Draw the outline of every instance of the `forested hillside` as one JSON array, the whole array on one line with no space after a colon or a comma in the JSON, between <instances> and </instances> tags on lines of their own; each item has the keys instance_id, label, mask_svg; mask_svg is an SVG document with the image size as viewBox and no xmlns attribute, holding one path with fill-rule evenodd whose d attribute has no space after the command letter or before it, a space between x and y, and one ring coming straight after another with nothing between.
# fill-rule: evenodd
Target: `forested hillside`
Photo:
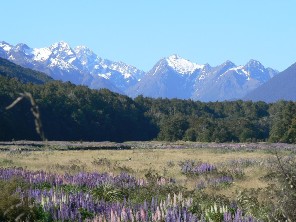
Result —
<instances>
[{"instance_id":1,"label":"forested hillside","mask_svg":"<svg viewBox=\"0 0 296 222\"><path fill-rule=\"evenodd\" d=\"M155 139L172 141L181 140L191 141L220 142L232 141L237 142L260 141L285 142L296 142L296 103L285 101L269 104L262 102L245 102L241 101L225 102L215 102L205 103L191 100L167 99L155 99L139 96L133 100L128 97L105 90L92 90L84 86L77 86L73 84L53 81L44 85L24 84L17 80L0 76L0 140L18 140L22 139L31 140L41 139L35 131L34 120L30 110L30 103L24 100L8 111L4 108L12 103L21 93L26 91L32 94L40 108L42 122L47 139L52 140L115 141L140 140L151 140Z\"/></svg>"},{"instance_id":2,"label":"forested hillside","mask_svg":"<svg viewBox=\"0 0 296 222\"><path fill-rule=\"evenodd\" d=\"M241 100L229 102L212 102L206 103L187 100L169 99L155 99L138 97L134 100L145 109L145 114L149 116L158 127L159 130L157 139L173 141L177 140L211 142L248 142L255 141L288 142L296 142L296 103L287 101L280 101L273 104L269 104L262 102L241 101Z\"/></svg>"},{"instance_id":3,"label":"forested hillside","mask_svg":"<svg viewBox=\"0 0 296 222\"><path fill-rule=\"evenodd\" d=\"M113 93L108 90L92 90L84 86L77 86L70 83L52 82L43 85L23 84L14 79L8 79L0 76L0 124L0 140L23 139L39 139L34 127L34 120L30 110L30 103L27 101L22 101L13 108L5 111L5 107L18 97L18 93L26 91L31 93L39 106L46 138L50 140L81 140L94 141L109 140L113 141L134 140L148 140L155 137L157 133L154 126L150 122L149 118L144 116L142 109L133 100L128 97Z\"/></svg>"},{"instance_id":4,"label":"forested hillside","mask_svg":"<svg viewBox=\"0 0 296 222\"><path fill-rule=\"evenodd\" d=\"M52 81L53 79L47 75L43 73L17 65L5 59L1 58L0 59L0 76L3 76L12 78L16 78L20 81L24 83L42 84L49 81Z\"/></svg>"}]
</instances>

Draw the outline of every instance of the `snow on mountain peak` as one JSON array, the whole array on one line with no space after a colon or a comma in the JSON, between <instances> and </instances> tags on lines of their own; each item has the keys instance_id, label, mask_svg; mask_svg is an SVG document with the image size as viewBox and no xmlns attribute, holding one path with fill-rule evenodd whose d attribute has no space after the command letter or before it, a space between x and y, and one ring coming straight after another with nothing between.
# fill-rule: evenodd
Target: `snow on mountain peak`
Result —
<instances>
[{"instance_id":1,"label":"snow on mountain peak","mask_svg":"<svg viewBox=\"0 0 296 222\"><path fill-rule=\"evenodd\" d=\"M166 59L166 60L169 66L176 70L178 72L182 74L191 74L198 69L203 69L204 67L204 65L200 65L195 63L190 62L190 61L183 58L175 54L170 56Z\"/></svg>"},{"instance_id":2,"label":"snow on mountain peak","mask_svg":"<svg viewBox=\"0 0 296 222\"><path fill-rule=\"evenodd\" d=\"M246 65L242 66L243 65L231 68L229 71L235 71L237 74L245 76L247 81L249 81L252 79L254 79L262 82L262 83L266 81L271 77L270 74L269 70L265 69L265 67L258 61L251 59Z\"/></svg>"},{"instance_id":3,"label":"snow on mountain peak","mask_svg":"<svg viewBox=\"0 0 296 222\"><path fill-rule=\"evenodd\" d=\"M52 53L50 49L48 48L35 48L32 53L34 54L34 60L37 61L41 61L41 62L45 61L49 58Z\"/></svg>"},{"instance_id":4,"label":"snow on mountain peak","mask_svg":"<svg viewBox=\"0 0 296 222\"><path fill-rule=\"evenodd\" d=\"M12 46L6 42L2 41L0 43L0 47L4 49L2 50L5 50L7 52L11 50L12 48Z\"/></svg>"},{"instance_id":5,"label":"snow on mountain peak","mask_svg":"<svg viewBox=\"0 0 296 222\"><path fill-rule=\"evenodd\" d=\"M251 67L264 68L264 67L259 61L251 59L245 66L247 67Z\"/></svg>"},{"instance_id":6,"label":"snow on mountain peak","mask_svg":"<svg viewBox=\"0 0 296 222\"><path fill-rule=\"evenodd\" d=\"M74 51L76 54L80 54L82 53L89 56L92 56L94 53L92 50L85 46L81 45L80 46L76 46L74 49Z\"/></svg>"},{"instance_id":7,"label":"snow on mountain peak","mask_svg":"<svg viewBox=\"0 0 296 222\"><path fill-rule=\"evenodd\" d=\"M61 50L66 49L70 49L70 48L69 44L64 41L59 41L61 42L57 42L51 45L50 48L54 49L59 48Z\"/></svg>"},{"instance_id":8,"label":"snow on mountain peak","mask_svg":"<svg viewBox=\"0 0 296 222\"><path fill-rule=\"evenodd\" d=\"M74 52L69 45L69 44L63 41L61 41L56 43L55 43L50 46L49 48L52 52L52 53L56 55L56 54L60 54L64 57L66 56L70 56L74 54Z\"/></svg>"},{"instance_id":9,"label":"snow on mountain peak","mask_svg":"<svg viewBox=\"0 0 296 222\"><path fill-rule=\"evenodd\" d=\"M236 71L240 70L244 68L244 66L235 66L237 67L230 68L229 71Z\"/></svg>"},{"instance_id":10,"label":"snow on mountain peak","mask_svg":"<svg viewBox=\"0 0 296 222\"><path fill-rule=\"evenodd\" d=\"M212 67L208 64L200 65L192 62L177 55L172 55L158 61L151 71L146 73L130 65L120 62L115 62L98 57L92 50L85 46L78 46L72 49L67 42L61 41L44 48L31 48L24 44L19 44L15 46L0 40L0 56L21 65L41 71L45 72L50 75L55 79L66 81L71 81L76 84L81 84L96 88L102 87L101 83L102 79L105 87L127 93L129 95L135 96L142 94L146 96L175 98L187 98L196 99L204 101L213 101L240 98L248 92L268 80L279 72L265 67L259 62L255 60L251 60L245 65L237 66L229 60L218 66Z\"/></svg>"},{"instance_id":11,"label":"snow on mountain peak","mask_svg":"<svg viewBox=\"0 0 296 222\"><path fill-rule=\"evenodd\" d=\"M233 71L240 75L244 75L248 81L249 81L251 77L250 78L250 74L249 70L248 70L243 66L239 65L241 66L234 67L229 69L228 71Z\"/></svg>"},{"instance_id":12,"label":"snow on mountain peak","mask_svg":"<svg viewBox=\"0 0 296 222\"><path fill-rule=\"evenodd\" d=\"M62 70L64 70L68 72L70 72L71 68L72 69L78 70L77 69L76 67L71 65L70 63L63 60L62 60L55 58L51 58L50 60L50 64L47 66L52 67L58 67Z\"/></svg>"},{"instance_id":13,"label":"snow on mountain peak","mask_svg":"<svg viewBox=\"0 0 296 222\"><path fill-rule=\"evenodd\" d=\"M28 45L21 43L20 43L15 46L15 50L21 52L25 53L25 55L30 56L32 55L32 51L33 51Z\"/></svg>"},{"instance_id":14,"label":"snow on mountain peak","mask_svg":"<svg viewBox=\"0 0 296 222\"><path fill-rule=\"evenodd\" d=\"M81 46L77 46L73 49L75 54L76 54L77 59L80 60L81 64L86 67L87 67L87 69L91 70L91 69L99 66L98 64L103 60L97 56L92 50L85 46L79 45Z\"/></svg>"},{"instance_id":15,"label":"snow on mountain peak","mask_svg":"<svg viewBox=\"0 0 296 222\"><path fill-rule=\"evenodd\" d=\"M63 41L61 41L56 43L55 43L49 47L50 51L52 52L52 56L53 56L58 59L66 61L70 63L72 63L76 58L75 53L71 47L70 48L69 44Z\"/></svg>"},{"instance_id":16,"label":"snow on mountain peak","mask_svg":"<svg viewBox=\"0 0 296 222\"><path fill-rule=\"evenodd\" d=\"M144 72L140 70L133 66L125 64L126 63L120 62L114 62L109 66L110 68L111 69L119 72L123 74L124 79L134 78L140 76L144 75Z\"/></svg>"}]
</instances>

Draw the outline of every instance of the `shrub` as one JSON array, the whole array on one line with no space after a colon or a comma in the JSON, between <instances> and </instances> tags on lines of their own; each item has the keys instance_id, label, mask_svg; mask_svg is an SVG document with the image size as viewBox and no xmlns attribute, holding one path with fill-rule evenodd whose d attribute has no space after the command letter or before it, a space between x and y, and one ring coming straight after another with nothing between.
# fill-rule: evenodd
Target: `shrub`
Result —
<instances>
[{"instance_id":1,"label":"shrub","mask_svg":"<svg viewBox=\"0 0 296 222\"><path fill-rule=\"evenodd\" d=\"M8 181L0 181L1 192L0 193L0 221L32 221L41 220L45 219L46 215L42 209L38 206L34 206L32 201L23 193L19 191L25 189L26 185L22 180L14 178Z\"/></svg>"},{"instance_id":2,"label":"shrub","mask_svg":"<svg viewBox=\"0 0 296 222\"><path fill-rule=\"evenodd\" d=\"M275 199L274 203L274 207L277 212L281 212L281 217L288 221L296 221L296 162L295 157L290 156L282 157L276 154L276 158L273 166L270 173L270 181L274 180L275 184L270 191L272 192Z\"/></svg>"}]
</instances>

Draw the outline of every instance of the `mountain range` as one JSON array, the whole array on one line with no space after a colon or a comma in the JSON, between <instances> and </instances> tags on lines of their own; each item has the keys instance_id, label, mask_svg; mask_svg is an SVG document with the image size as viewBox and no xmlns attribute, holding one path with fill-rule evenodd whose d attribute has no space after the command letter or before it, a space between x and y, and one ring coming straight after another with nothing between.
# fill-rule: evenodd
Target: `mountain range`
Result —
<instances>
[{"instance_id":1,"label":"mountain range","mask_svg":"<svg viewBox=\"0 0 296 222\"><path fill-rule=\"evenodd\" d=\"M247 94L251 92L270 80L279 73L271 68L266 68L258 61L254 60L250 60L247 64L238 66L230 61L228 61L218 66L213 67L208 64L199 64L192 62L177 55L173 55L159 60L150 71L145 72L133 66L120 62L115 62L102 58L97 55L90 49L84 46L79 46L72 48L65 42L59 42L44 48L31 48L25 44L21 43L14 46L6 42L1 41L0 44L0 57L7 59L21 66L42 72L57 80L69 81L75 84L79 84L86 85L94 89L104 88L133 97L141 95L157 98L156 97L189 99L205 101L218 101L240 99L245 98Z\"/></svg>"},{"instance_id":2,"label":"mountain range","mask_svg":"<svg viewBox=\"0 0 296 222\"><path fill-rule=\"evenodd\" d=\"M106 88L110 89L111 91L123 93L130 85L135 83L140 76L144 74L144 72L132 66L119 62L114 62L100 58L88 48L84 46L79 46L72 48L65 42L62 41L45 48L30 48L25 44L21 43L14 46L4 42L0 42L0 57L4 58L24 67L29 68L43 72L47 74L56 80L69 81L75 84L79 84L86 85L93 89Z\"/></svg>"},{"instance_id":3,"label":"mountain range","mask_svg":"<svg viewBox=\"0 0 296 222\"><path fill-rule=\"evenodd\" d=\"M161 59L151 70L144 75L141 81L140 81L134 86L127 90L127 94L133 97L141 94L152 97L158 97L190 99L204 101L221 101L226 100L239 99L262 84L266 82L279 72L270 68L266 68L259 62L251 59L245 66L237 66L230 61L228 61L216 67L212 67L208 64L202 65L190 62L190 61L173 54L171 57Z\"/></svg>"},{"instance_id":4,"label":"mountain range","mask_svg":"<svg viewBox=\"0 0 296 222\"><path fill-rule=\"evenodd\" d=\"M288 100L295 101L296 99L296 88L295 90L296 82L296 63L295 63L289 67L285 70L273 78L252 91L246 95L243 99L245 100L260 101L271 102L275 102L279 100Z\"/></svg>"}]
</instances>

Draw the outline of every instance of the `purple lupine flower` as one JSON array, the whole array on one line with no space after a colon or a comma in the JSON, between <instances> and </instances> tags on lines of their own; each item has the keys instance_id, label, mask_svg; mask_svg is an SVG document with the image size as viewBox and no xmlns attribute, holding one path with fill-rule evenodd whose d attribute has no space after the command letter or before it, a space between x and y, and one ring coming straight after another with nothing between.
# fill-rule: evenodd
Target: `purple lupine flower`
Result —
<instances>
[{"instance_id":1,"label":"purple lupine flower","mask_svg":"<svg viewBox=\"0 0 296 222\"><path fill-rule=\"evenodd\" d=\"M141 204L133 204L128 199L121 202L107 202L103 200L99 201L93 198L90 191L99 184L110 183L115 186L120 187L130 187L139 186L138 181L133 177L127 174L123 174L116 176L105 173L101 174L97 173L87 173L83 172L75 175L59 175L49 174L41 171L37 172L32 172L18 168L11 169L0 169L0 179L6 180L16 175L20 176L33 185L29 190L25 191L18 189L17 192L34 200L34 204L43 206L44 211L49 212L52 217L55 221L74 221L82 221L82 209L94 215L92 219L99 218L99 220L114 221L149 221L158 220L190 222L193 222L204 219L202 215L198 218L188 210L193 202L188 199L185 199L181 196L176 196L172 199L170 195L164 200L159 200L155 197L145 201ZM79 186L86 186L90 192L74 191L76 192L65 192L60 185L69 184ZM226 219L232 217L238 221L256 221L251 217L244 217L241 211L237 210L236 215L225 215ZM218 184L219 182L229 182L233 178L221 177L207 180L206 183ZM201 172L209 172L214 169L207 164L194 165L202 168ZM47 182L53 186L49 189L42 190L35 184Z\"/></svg>"},{"instance_id":2,"label":"purple lupine flower","mask_svg":"<svg viewBox=\"0 0 296 222\"><path fill-rule=\"evenodd\" d=\"M181 172L185 174L195 174L197 175L211 172L217 169L216 168L214 165L207 163L197 163L193 160L187 160L185 161L180 163L181 168Z\"/></svg>"}]
</instances>

